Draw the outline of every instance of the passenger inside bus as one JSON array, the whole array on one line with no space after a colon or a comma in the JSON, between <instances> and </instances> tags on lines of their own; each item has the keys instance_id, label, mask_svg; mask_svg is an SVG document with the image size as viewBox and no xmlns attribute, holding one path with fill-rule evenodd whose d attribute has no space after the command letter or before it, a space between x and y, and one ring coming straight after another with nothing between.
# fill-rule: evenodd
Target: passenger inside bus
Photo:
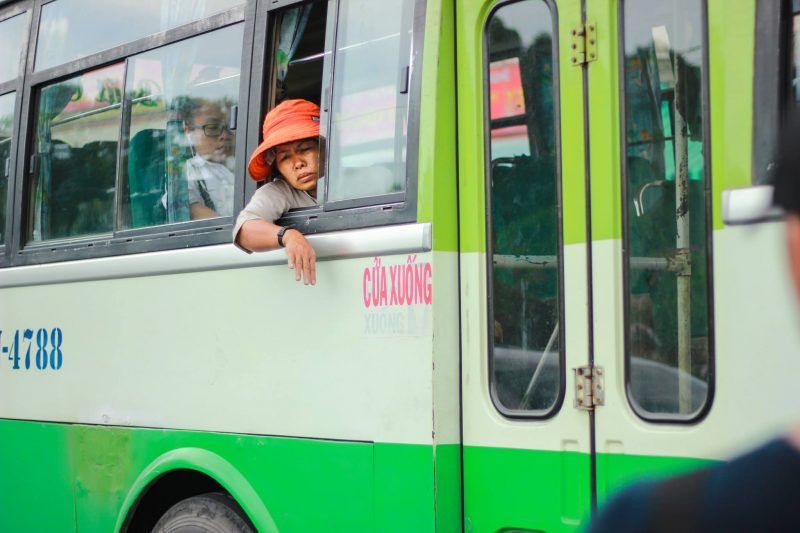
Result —
<instances>
[{"instance_id":1,"label":"passenger inside bus","mask_svg":"<svg viewBox=\"0 0 800 533\"><path fill-rule=\"evenodd\" d=\"M248 170L251 177L261 185L238 216L233 232L233 243L248 253L286 247L289 267L294 269L296 281L303 280L305 284L316 284L315 268L316 254L301 232L289 226L283 228L274 223L291 209L317 205L317 182L322 172L319 153L320 117L320 101L322 88L327 2L313 2L279 12L275 23L276 45L272 68L272 99L277 105L266 115L263 126L263 141L251 157Z\"/></svg>"},{"instance_id":2,"label":"passenger inside bus","mask_svg":"<svg viewBox=\"0 0 800 533\"><path fill-rule=\"evenodd\" d=\"M284 101L269 112L265 118L263 126L263 140L251 157L248 168L251 177L257 181L272 179L256 191L246 207L240 212L233 230L233 243L247 252L271 250L280 247L286 247L289 268L295 270L295 280L314 285L316 280L315 269L316 254L301 232L289 226L283 228L273 223L291 208L316 206L319 159L318 147L320 110L319 106L306 100L294 99Z\"/></svg>"},{"instance_id":3,"label":"passenger inside bus","mask_svg":"<svg viewBox=\"0 0 800 533\"><path fill-rule=\"evenodd\" d=\"M234 175L226 163L231 163L234 154L233 133L228 126L227 116L220 103L200 98L187 98L182 106L184 130L191 146L192 156L185 164L185 176L187 181L191 219L209 218L232 215L234 182Z\"/></svg>"}]
</instances>

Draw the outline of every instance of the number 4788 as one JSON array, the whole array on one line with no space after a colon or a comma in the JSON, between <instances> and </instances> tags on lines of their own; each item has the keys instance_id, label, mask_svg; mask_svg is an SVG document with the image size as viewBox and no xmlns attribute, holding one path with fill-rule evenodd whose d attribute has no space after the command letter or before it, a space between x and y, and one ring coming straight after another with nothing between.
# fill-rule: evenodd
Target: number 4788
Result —
<instances>
[{"instance_id":1,"label":"number 4788","mask_svg":"<svg viewBox=\"0 0 800 533\"><path fill-rule=\"evenodd\" d=\"M13 362L12 369L20 369L20 360L23 359L24 369L31 369L31 356L33 350L36 369L45 370L48 366L54 370L59 370L63 362L62 344L63 340L63 335L60 328L54 328L49 332L44 328L40 328L35 332L31 329L24 329L20 336L20 330L15 331L11 345L7 347L2 345L2 331L0 331L0 344L4 353L8 352L8 359Z\"/></svg>"}]
</instances>

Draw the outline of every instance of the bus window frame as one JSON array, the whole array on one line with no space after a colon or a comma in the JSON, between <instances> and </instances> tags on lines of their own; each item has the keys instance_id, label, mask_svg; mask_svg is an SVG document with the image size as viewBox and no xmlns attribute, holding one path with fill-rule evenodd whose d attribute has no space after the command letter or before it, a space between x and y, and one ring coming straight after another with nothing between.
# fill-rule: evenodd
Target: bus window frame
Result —
<instances>
[{"instance_id":1,"label":"bus window frame","mask_svg":"<svg viewBox=\"0 0 800 533\"><path fill-rule=\"evenodd\" d=\"M9 168L7 179L6 198L0 200L6 202L5 221L5 230L0 241L0 268L5 267L11 264L11 253L14 236L16 218L14 211L17 166L19 142L20 118L22 110L22 99L28 54L21 53L18 74L17 78L0 83L0 97L12 93L14 94L14 107L13 124ZM0 22L19 16L28 16L28 23L23 32L23 43L30 43L31 23L34 0L25 0L5 6L0 5ZM28 48L27 44L23 44L26 50Z\"/></svg>"},{"instance_id":2,"label":"bus window frame","mask_svg":"<svg viewBox=\"0 0 800 533\"><path fill-rule=\"evenodd\" d=\"M14 86L17 91L15 144L9 184L6 242L0 262L0 267L42 264L231 243L230 233L237 215L258 187L246 174L247 157L259 143L262 122L272 95L268 87L269 67L274 51L270 45L269 17L277 10L300 4L308 0L275 0L269 3L251 0L224 12L80 58L74 61L35 72L33 66L42 6L54 0L23 0L0 12L9 15L30 11L24 69ZM47 85L125 60L130 57L235 24L243 24L243 37L236 148L237 158L233 216L130 229L118 229L110 233L34 242L27 240L30 228L29 189L33 180L30 168L36 128L35 117L39 91ZM422 60L426 0L414 0L409 59L408 133L406 139L406 188L401 199L395 193L370 198L359 206L336 206L337 210L325 210L325 206L288 212L278 223L293 224L306 234L416 222L418 157ZM117 167L124 164L124 148L129 140L123 135L119 138ZM118 171L114 207L116 215L120 192ZM337 4L339 0L326 0L331 4Z\"/></svg>"},{"instance_id":3,"label":"bus window frame","mask_svg":"<svg viewBox=\"0 0 800 533\"><path fill-rule=\"evenodd\" d=\"M752 185L767 185L773 183L776 164L775 152L779 133L787 110L794 106L789 89L789 75L792 58L792 13L791 0L757 0L756 7L753 93Z\"/></svg>"},{"instance_id":4,"label":"bus window frame","mask_svg":"<svg viewBox=\"0 0 800 533\"><path fill-rule=\"evenodd\" d=\"M29 188L33 180L30 168L36 128L35 116L40 90L50 84L116 63L127 62L127 58L237 24L243 24L243 40L240 59L241 73L237 121L237 131L248 131L247 103L249 99L251 64L253 53L254 20L255 2L250 1L218 14L83 57L77 60L37 72L33 72L33 61L27 60L20 88L18 130L15 136L17 141L15 161L20 161L13 173L13 205L13 224L3 266L18 266L152 252L191 247L229 243L234 216L198 220L134 229L118 229L114 232L36 242L27 240L30 227ZM26 58L34 58L41 10L48 1L30 0L32 9ZM117 186L114 202L114 216L119 200L120 167L127 159L123 149L129 140L122 129L117 150ZM234 189L234 215L242 207L244 199L244 179L236 179ZM238 135L236 141L236 154L245 154L247 135ZM235 176L243 176L245 171L245 156L237 158Z\"/></svg>"},{"instance_id":5,"label":"bus window frame","mask_svg":"<svg viewBox=\"0 0 800 533\"><path fill-rule=\"evenodd\" d=\"M620 133L620 174L621 178L620 199L622 234L623 305L624 381L627 404L635 416L647 423L690 426L702 422L711 410L715 399L716 367L716 350L714 288L713 223L713 197L711 193L711 180L713 180L710 111L710 65L708 0L698 0L701 4L701 20L703 52L702 65L703 70L701 95L702 101L704 172L708 191L705 195L705 252L707 259L706 274L709 371L706 401L700 410L687 416L676 413L656 414L647 412L638 406L631 384L631 363L629 331L631 316L629 298L631 284L630 279L630 248L627 244L630 211L627 200L629 191L627 156L628 151L627 134L627 122L625 56L625 12L626 0L619 0L617 13L618 35L618 70Z\"/></svg>"},{"instance_id":6,"label":"bus window frame","mask_svg":"<svg viewBox=\"0 0 800 533\"><path fill-rule=\"evenodd\" d=\"M274 223L283 226L292 225L306 234L416 222L417 211L419 134L422 63L426 0L414 0L409 54L408 119L405 171L406 187L403 192L329 202L311 208L293 209ZM333 22L333 27L326 27L326 50L330 49L333 53L324 62L321 101L322 114L321 118L320 155L327 170L326 147L330 129L329 117L333 94L333 68L338 20L339 0L322 0L328 2L328 20ZM250 110L258 109L259 121L250 125L251 129L248 133L248 153L252 153L260 139L260 126L274 99L273 87L267 86L272 75L271 66L274 61L274 47L265 37L263 47L256 45L256 49L266 50L262 61L254 62L254 69L261 69L256 77L263 81L260 88L251 90ZM259 8L261 12L256 25L267 35L275 11L308 3L308 0L280 0ZM258 186L252 180L248 179L245 188L248 201Z\"/></svg>"},{"instance_id":7,"label":"bus window frame","mask_svg":"<svg viewBox=\"0 0 800 533\"><path fill-rule=\"evenodd\" d=\"M560 52L559 13L555 0L507 0L496 3L487 14L483 26L483 45L481 70L483 74L483 120L484 168L486 257L487 319L486 327L487 337L488 390L492 403L497 411L505 418L513 420L545 420L553 418L561 411L566 395L566 361L564 257L561 118L560 107ZM489 24L495 14L504 7L527 1L540 1L549 9L551 16L553 44L553 96L556 161L555 170L557 201L556 211L558 232L557 241L559 307L558 328L559 390L554 402L546 411L509 409L502 404L497 396L495 384L494 359L494 344L493 237L492 212L491 136L492 126L490 107L490 88L489 69L491 62L489 51ZM529 105L526 94L526 106Z\"/></svg>"}]
</instances>

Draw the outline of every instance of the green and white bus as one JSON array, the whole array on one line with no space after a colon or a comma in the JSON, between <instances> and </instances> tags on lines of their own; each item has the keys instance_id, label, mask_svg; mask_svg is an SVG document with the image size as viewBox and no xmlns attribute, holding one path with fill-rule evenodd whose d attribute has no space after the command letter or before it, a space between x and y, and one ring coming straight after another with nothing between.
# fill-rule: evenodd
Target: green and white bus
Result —
<instances>
[{"instance_id":1,"label":"green and white bus","mask_svg":"<svg viewBox=\"0 0 800 533\"><path fill-rule=\"evenodd\" d=\"M758 0L0 0L0 532L169 532L192 522L238 532L547 532L579 530L612 491L636 479L684 471L728 458L783 430L800 416L794 377L800 373L800 328L784 264L782 223L770 207L773 148L783 118L800 97L800 0ZM282 250L247 255L230 243L234 219L258 186L246 176L247 155L258 145L261 122L268 109L288 97L320 103L322 183L318 206L289 211L279 223L302 229L318 254L316 287L296 283ZM213 106L224 120L201 133L227 140L221 180L212 186L187 179L186 168L197 155L188 140L190 102ZM214 210L200 218L191 207L201 201Z\"/></svg>"}]
</instances>

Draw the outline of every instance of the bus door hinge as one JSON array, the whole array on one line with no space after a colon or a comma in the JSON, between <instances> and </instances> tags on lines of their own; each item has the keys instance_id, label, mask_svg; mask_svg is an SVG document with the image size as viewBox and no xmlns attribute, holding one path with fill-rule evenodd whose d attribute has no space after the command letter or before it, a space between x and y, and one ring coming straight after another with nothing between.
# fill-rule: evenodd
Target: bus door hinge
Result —
<instances>
[{"instance_id":1,"label":"bus door hinge","mask_svg":"<svg viewBox=\"0 0 800 533\"><path fill-rule=\"evenodd\" d=\"M576 26L571 31L571 61L574 66L578 66L586 64L597 59L597 39L596 24L593 22L589 22Z\"/></svg>"},{"instance_id":2,"label":"bus door hinge","mask_svg":"<svg viewBox=\"0 0 800 533\"><path fill-rule=\"evenodd\" d=\"M574 407L584 410L592 411L595 407L604 405L604 373L602 367L595 367L587 365L573 369L575 377L575 394Z\"/></svg>"}]
</instances>

